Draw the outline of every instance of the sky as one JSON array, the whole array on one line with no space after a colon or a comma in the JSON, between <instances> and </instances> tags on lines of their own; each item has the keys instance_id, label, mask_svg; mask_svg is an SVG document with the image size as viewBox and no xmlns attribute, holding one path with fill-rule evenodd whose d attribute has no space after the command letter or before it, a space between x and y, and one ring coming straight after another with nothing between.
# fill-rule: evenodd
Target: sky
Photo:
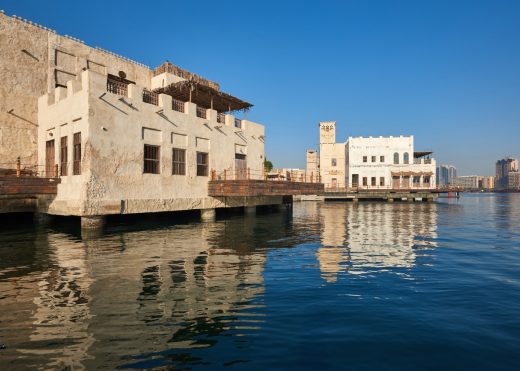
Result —
<instances>
[{"instance_id":1,"label":"sky","mask_svg":"<svg viewBox=\"0 0 520 371\"><path fill-rule=\"evenodd\" d=\"M255 105L244 117L266 126L266 156L277 167L305 167L305 150L318 147L318 122L337 121L337 142L345 142L349 136L415 135L415 150L433 150L437 162L456 165L459 175L493 175L495 160L507 156L520 157L520 1L491 0L485 1L432 0L262 1L107 1L0 0L0 6L9 16L14 14L83 40L88 45L101 47L145 64L153 68L168 60L190 71L220 83L222 90Z\"/></svg>"}]
</instances>

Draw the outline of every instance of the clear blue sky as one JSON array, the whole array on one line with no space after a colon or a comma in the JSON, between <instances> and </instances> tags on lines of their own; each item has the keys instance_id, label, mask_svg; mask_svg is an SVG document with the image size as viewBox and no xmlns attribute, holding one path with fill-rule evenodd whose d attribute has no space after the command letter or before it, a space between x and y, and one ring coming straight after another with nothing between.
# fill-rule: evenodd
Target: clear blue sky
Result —
<instances>
[{"instance_id":1,"label":"clear blue sky","mask_svg":"<svg viewBox=\"0 0 520 371\"><path fill-rule=\"evenodd\" d=\"M494 174L494 161L506 155L520 156L520 1L393 0L319 1L117 1L72 1L0 0L0 8L10 15L15 14L84 40L89 45L102 47L154 67L167 59L191 71L221 83L222 90L255 104L247 118L266 125L266 153L276 167L304 167L306 148L317 148L319 121L332 120L338 122L338 141L344 141L348 136L415 135L416 150L433 149L439 163L450 163L456 165L460 174Z\"/></svg>"}]
</instances>

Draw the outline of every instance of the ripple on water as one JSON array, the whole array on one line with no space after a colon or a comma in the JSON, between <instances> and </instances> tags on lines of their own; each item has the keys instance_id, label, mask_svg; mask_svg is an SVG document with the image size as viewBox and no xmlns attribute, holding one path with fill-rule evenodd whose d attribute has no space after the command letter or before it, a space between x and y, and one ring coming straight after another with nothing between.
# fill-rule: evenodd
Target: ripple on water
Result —
<instances>
[{"instance_id":1,"label":"ripple on water","mask_svg":"<svg viewBox=\"0 0 520 371\"><path fill-rule=\"evenodd\" d=\"M0 352L0 369L55 369L68 368L105 369L124 368L249 369L334 369L348 366L354 369L493 369L516 370L520 364L520 321L517 314L520 307L520 195L466 195L460 200L443 200L438 203L328 203L310 202L295 204L291 213L285 212L223 219L213 223L146 223L146 227L117 225L98 238L84 241L55 225L49 229L22 227L0 232L0 342L9 345Z\"/></svg>"}]
</instances>

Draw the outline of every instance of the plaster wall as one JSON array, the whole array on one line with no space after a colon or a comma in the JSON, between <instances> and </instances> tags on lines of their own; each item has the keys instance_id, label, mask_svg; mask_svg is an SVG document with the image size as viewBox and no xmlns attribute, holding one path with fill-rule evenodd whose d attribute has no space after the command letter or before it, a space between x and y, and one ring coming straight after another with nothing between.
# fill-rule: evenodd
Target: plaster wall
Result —
<instances>
[{"instance_id":1,"label":"plaster wall","mask_svg":"<svg viewBox=\"0 0 520 371\"><path fill-rule=\"evenodd\" d=\"M264 126L242 119L242 128L235 128L233 116L227 114L225 126L216 122L216 111L208 110L208 119L196 118L196 106L191 103L185 103L185 114L172 110L171 96L160 94L158 106L142 102L143 86L129 85L128 98L106 92L107 76L86 70L81 75L81 80L70 83L67 89L57 88L54 93L40 98L40 165L45 164L44 147L50 133L56 138L80 129L82 133L82 174L63 176L56 199L49 208L49 213L69 215L92 215L153 212L264 204L281 203L281 197L261 197L253 199L223 199L208 197L208 181L213 169L217 178L222 176L225 169L231 174L235 166L235 153L245 154L248 166L252 174L260 174L263 168L264 152ZM144 144L160 146L160 174L143 174ZM186 175L172 175L172 151L174 147L186 150ZM208 176L197 176L196 155L197 151L209 153ZM59 140L54 147L59 154Z\"/></svg>"},{"instance_id":2,"label":"plaster wall","mask_svg":"<svg viewBox=\"0 0 520 371\"><path fill-rule=\"evenodd\" d=\"M120 71L124 72L127 79L149 89L152 71L146 66L102 49L90 47L79 40L71 37L58 35L55 31L20 18L8 16L0 12L0 82L0 153L2 166L7 167L15 163L17 156L21 158L22 165L35 165L38 160L37 149L38 123L37 119L38 99L41 95L54 92L54 88L58 86L65 87L68 81L77 78L83 69L87 69L101 73L118 75Z\"/></svg>"},{"instance_id":3,"label":"plaster wall","mask_svg":"<svg viewBox=\"0 0 520 371\"><path fill-rule=\"evenodd\" d=\"M348 187L353 187L352 176L356 173L359 177L359 186L363 186L363 178L367 177L367 184L368 188L390 188L392 185L392 172L431 173L430 178L429 188L435 188L435 170L436 164L434 159L414 159L414 140L413 136L401 136L399 137L363 137L357 138L349 137L346 145L348 154L347 175ZM372 176L376 178L376 187L371 185ZM398 163L394 163L394 156L397 152L398 158ZM380 178L384 178L384 186L380 185ZM405 154L408 155L408 163L405 163Z\"/></svg>"}]
</instances>

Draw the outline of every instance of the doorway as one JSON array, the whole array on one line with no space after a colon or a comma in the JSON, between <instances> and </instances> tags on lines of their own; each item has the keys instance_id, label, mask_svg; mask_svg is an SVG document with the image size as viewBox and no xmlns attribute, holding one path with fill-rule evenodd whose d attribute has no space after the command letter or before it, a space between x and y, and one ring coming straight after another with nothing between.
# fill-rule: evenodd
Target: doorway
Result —
<instances>
[{"instance_id":1,"label":"doorway","mask_svg":"<svg viewBox=\"0 0 520 371\"><path fill-rule=\"evenodd\" d=\"M235 154L235 171L236 179L238 180L242 180L247 179L247 164L246 155L242 154Z\"/></svg>"},{"instance_id":2,"label":"doorway","mask_svg":"<svg viewBox=\"0 0 520 371\"><path fill-rule=\"evenodd\" d=\"M53 177L57 176L54 169L55 167L55 141L54 139L52 140L48 140L46 143L46 147L45 168L45 176L48 177Z\"/></svg>"}]
</instances>

